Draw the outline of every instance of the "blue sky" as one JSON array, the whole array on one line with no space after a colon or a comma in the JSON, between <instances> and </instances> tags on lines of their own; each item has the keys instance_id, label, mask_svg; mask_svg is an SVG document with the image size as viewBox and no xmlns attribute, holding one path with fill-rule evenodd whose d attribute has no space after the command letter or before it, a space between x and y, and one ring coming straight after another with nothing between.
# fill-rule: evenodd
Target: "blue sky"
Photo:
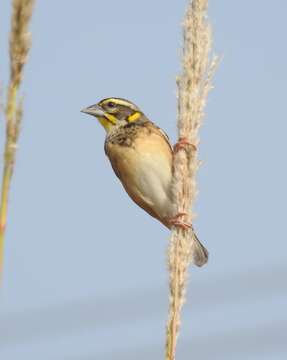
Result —
<instances>
[{"instance_id":1,"label":"blue sky","mask_svg":"<svg viewBox=\"0 0 287 360\"><path fill-rule=\"evenodd\" d=\"M37 2L32 24L33 45L24 80L25 112L10 203L10 215L5 247L5 277L0 299L0 355L4 360L35 359L51 360L130 359L163 358L164 330L167 313L167 287L166 254L168 231L131 202L114 175L103 150L104 131L96 121L80 113L80 109L108 96L126 97L140 106L150 118L165 130L174 142L176 135L176 94L175 77L180 68L181 23L186 2L147 1L143 2L127 0L106 2L87 0L74 2L62 1ZM199 176L199 194L196 207L198 216L195 225L200 238L210 251L210 263L203 269L191 268L188 296L179 346L179 358L183 360L195 356L199 359L283 359L286 355L286 342L283 336L287 329L286 302L286 182L286 71L287 53L285 44L287 4L283 1L223 1L219 2L210 1L209 17L214 29L215 52L223 57L214 81L215 87L209 98L204 126L201 132L200 156L203 161ZM9 25L10 2L5 0L2 6L0 32L0 67L1 89L8 79L7 40ZM0 119L0 144L3 144L3 117Z\"/></svg>"}]
</instances>

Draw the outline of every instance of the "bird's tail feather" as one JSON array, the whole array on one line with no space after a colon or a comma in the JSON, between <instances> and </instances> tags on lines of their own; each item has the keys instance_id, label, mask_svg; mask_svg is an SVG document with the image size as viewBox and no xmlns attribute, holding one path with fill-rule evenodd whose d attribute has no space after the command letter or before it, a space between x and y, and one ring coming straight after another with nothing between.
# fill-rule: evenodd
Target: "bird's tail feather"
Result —
<instances>
[{"instance_id":1,"label":"bird's tail feather","mask_svg":"<svg viewBox=\"0 0 287 360\"><path fill-rule=\"evenodd\" d=\"M200 267L206 264L207 263L209 254L208 251L202 244L195 233L194 231L193 233L193 243L192 256L194 264Z\"/></svg>"}]
</instances>

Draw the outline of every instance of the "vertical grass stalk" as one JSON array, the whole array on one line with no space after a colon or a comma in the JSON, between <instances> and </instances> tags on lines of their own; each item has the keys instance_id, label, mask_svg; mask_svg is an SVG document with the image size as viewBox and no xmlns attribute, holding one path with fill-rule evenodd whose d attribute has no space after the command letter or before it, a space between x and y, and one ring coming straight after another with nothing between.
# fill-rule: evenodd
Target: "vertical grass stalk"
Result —
<instances>
[{"instance_id":1,"label":"vertical grass stalk","mask_svg":"<svg viewBox=\"0 0 287 360\"><path fill-rule=\"evenodd\" d=\"M199 129L203 121L204 111L208 93L212 86L211 82L217 63L217 58L210 58L212 39L211 29L206 16L208 4L208 0L190 0L187 9L183 25L182 71L177 79L178 97L178 115L177 122L179 139L185 139L190 145L176 152L174 158L173 193L177 212L186 214L184 221L191 224L194 218L193 205L197 191L196 175L199 167L198 153L199 137ZM169 277L170 293L166 341L166 360L174 360L176 356L176 347L181 318L181 312L185 299L187 284L188 268L193 258L193 236L192 229L186 231L175 226L172 230L168 254Z\"/></svg>"},{"instance_id":2,"label":"vertical grass stalk","mask_svg":"<svg viewBox=\"0 0 287 360\"><path fill-rule=\"evenodd\" d=\"M6 125L6 134L3 158L3 167L0 210L0 274L2 277L4 254L4 239L7 220L8 199L15 162L16 151L22 117L22 101L18 99L18 93L22 81L24 65L25 65L30 47L30 36L28 28L33 9L34 0L12 0L12 12L10 38L9 42L10 70L10 78L7 93L7 99L5 111Z\"/></svg>"}]
</instances>

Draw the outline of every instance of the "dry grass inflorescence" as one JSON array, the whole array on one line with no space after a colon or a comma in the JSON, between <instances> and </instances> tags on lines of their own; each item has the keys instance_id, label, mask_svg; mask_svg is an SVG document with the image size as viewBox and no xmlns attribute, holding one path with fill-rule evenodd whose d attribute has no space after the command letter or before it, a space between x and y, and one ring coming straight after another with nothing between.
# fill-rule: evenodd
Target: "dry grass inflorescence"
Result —
<instances>
[{"instance_id":1,"label":"dry grass inflorescence","mask_svg":"<svg viewBox=\"0 0 287 360\"><path fill-rule=\"evenodd\" d=\"M3 265L4 238L7 219L8 196L15 163L15 158L23 111L22 99L18 100L18 94L22 79L24 66L26 62L30 47L30 34L28 28L33 9L34 0L12 0L12 10L11 27L9 44L10 48L9 52L10 58L10 78L7 93L7 99L5 111L6 123L6 136L4 148L3 169L1 194L0 213L0 272L2 275Z\"/></svg>"},{"instance_id":2,"label":"dry grass inflorescence","mask_svg":"<svg viewBox=\"0 0 287 360\"><path fill-rule=\"evenodd\" d=\"M178 138L186 140L190 145L180 149L175 153L174 162L173 194L177 212L186 214L184 220L188 223L192 223L194 218L193 206L197 190L196 176L199 166L198 154L199 136L199 131L204 115L204 109L209 91L212 87L211 82L217 63L217 57L210 58L210 53L212 42L211 28L207 20L207 12L208 0L190 0L187 9L183 25L182 71L177 80L178 94ZM168 262L170 278L170 293L169 316L167 326L166 349L166 360L174 360L176 355L176 346L180 325L180 316L186 293L188 272L188 267L193 259L193 230L173 227L168 252Z\"/></svg>"}]
</instances>

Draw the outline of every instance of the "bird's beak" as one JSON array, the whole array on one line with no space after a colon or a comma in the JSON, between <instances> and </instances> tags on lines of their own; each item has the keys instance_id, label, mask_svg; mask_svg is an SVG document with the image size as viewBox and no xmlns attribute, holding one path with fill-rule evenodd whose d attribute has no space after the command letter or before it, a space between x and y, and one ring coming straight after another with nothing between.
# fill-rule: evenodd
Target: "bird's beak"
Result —
<instances>
[{"instance_id":1,"label":"bird's beak","mask_svg":"<svg viewBox=\"0 0 287 360\"><path fill-rule=\"evenodd\" d=\"M105 112L103 110L99 105L95 104L95 105L90 106L81 110L81 112L91 115L95 116L96 117L103 117L105 116Z\"/></svg>"}]
</instances>

